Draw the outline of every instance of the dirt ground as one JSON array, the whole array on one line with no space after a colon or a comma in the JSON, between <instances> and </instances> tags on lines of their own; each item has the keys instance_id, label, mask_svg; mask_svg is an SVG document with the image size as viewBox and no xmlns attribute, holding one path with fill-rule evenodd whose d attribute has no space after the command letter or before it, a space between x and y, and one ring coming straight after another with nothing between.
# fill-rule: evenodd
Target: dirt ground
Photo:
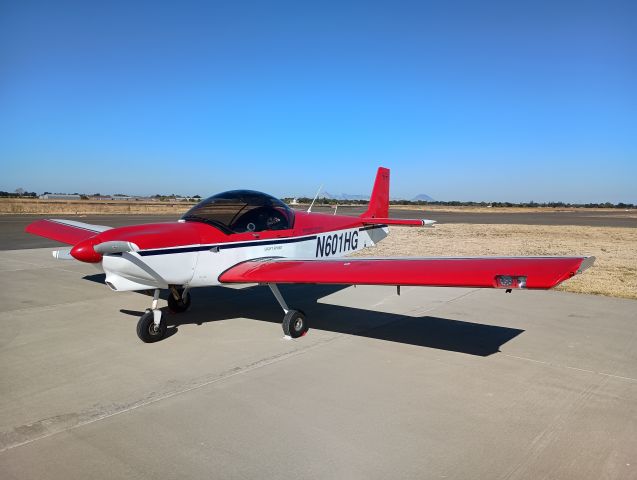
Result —
<instances>
[{"instance_id":1,"label":"dirt ground","mask_svg":"<svg viewBox=\"0 0 637 480\"><path fill-rule=\"evenodd\" d=\"M433 228L409 228L391 227L389 237L372 249L361 252L359 256L479 256L551 255L562 256L574 255L595 256L596 260L592 268L559 286L559 290L637 299L637 229L624 228L565 226L441 224Z\"/></svg>"}]
</instances>

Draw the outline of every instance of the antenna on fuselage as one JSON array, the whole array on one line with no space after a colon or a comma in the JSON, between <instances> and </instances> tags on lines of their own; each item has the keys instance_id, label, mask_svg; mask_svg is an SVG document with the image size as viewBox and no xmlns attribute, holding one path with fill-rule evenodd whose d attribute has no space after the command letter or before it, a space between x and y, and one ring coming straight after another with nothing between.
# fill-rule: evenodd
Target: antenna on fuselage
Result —
<instances>
[{"instance_id":1,"label":"antenna on fuselage","mask_svg":"<svg viewBox=\"0 0 637 480\"><path fill-rule=\"evenodd\" d=\"M310 205L307 211L309 214L315 202L318 197L323 186L322 183L321 185L317 191L315 196Z\"/></svg>"}]
</instances>

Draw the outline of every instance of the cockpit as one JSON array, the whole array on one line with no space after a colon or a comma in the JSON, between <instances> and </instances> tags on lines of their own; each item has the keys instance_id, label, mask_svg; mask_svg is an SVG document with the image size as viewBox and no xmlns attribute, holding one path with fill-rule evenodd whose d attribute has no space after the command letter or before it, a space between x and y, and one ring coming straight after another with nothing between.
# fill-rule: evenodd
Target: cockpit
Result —
<instances>
[{"instance_id":1,"label":"cockpit","mask_svg":"<svg viewBox=\"0 0 637 480\"><path fill-rule=\"evenodd\" d=\"M228 234L234 233L257 232L275 230L283 230L292 228L294 223L294 211L280 200L264 193L248 190L234 190L217 194L202 201L180 218L185 221L202 222L213 226Z\"/></svg>"}]
</instances>

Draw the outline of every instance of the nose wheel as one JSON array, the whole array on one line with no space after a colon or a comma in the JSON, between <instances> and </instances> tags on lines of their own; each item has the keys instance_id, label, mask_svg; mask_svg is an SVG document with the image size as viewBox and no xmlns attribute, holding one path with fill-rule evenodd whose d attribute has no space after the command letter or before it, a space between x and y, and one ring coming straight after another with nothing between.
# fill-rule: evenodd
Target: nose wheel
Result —
<instances>
[{"instance_id":1,"label":"nose wheel","mask_svg":"<svg viewBox=\"0 0 637 480\"><path fill-rule=\"evenodd\" d=\"M147 309L143 315L140 318L137 325L137 336L145 343L153 343L162 340L166 335L167 328L166 323L163 319L161 310L157 309L160 291L161 290L157 289L154 292L151 309Z\"/></svg>"},{"instance_id":2,"label":"nose wheel","mask_svg":"<svg viewBox=\"0 0 637 480\"><path fill-rule=\"evenodd\" d=\"M154 310L147 309L143 315L140 318L137 325L137 336L145 343L153 343L162 340L166 335L166 329L167 331L166 322L161 317L161 310ZM155 313L159 314L159 322L155 322Z\"/></svg>"}]
</instances>

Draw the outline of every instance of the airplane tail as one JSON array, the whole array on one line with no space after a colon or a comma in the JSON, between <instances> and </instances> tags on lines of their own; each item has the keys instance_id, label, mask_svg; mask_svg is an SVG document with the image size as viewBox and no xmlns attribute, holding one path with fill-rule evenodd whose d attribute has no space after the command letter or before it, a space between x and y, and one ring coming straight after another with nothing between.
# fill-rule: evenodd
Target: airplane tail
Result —
<instances>
[{"instance_id":1,"label":"airplane tail","mask_svg":"<svg viewBox=\"0 0 637 480\"><path fill-rule=\"evenodd\" d=\"M389 188L390 170L383 167L379 167L377 173L368 208L361 216L363 218L387 218L389 211Z\"/></svg>"}]
</instances>

